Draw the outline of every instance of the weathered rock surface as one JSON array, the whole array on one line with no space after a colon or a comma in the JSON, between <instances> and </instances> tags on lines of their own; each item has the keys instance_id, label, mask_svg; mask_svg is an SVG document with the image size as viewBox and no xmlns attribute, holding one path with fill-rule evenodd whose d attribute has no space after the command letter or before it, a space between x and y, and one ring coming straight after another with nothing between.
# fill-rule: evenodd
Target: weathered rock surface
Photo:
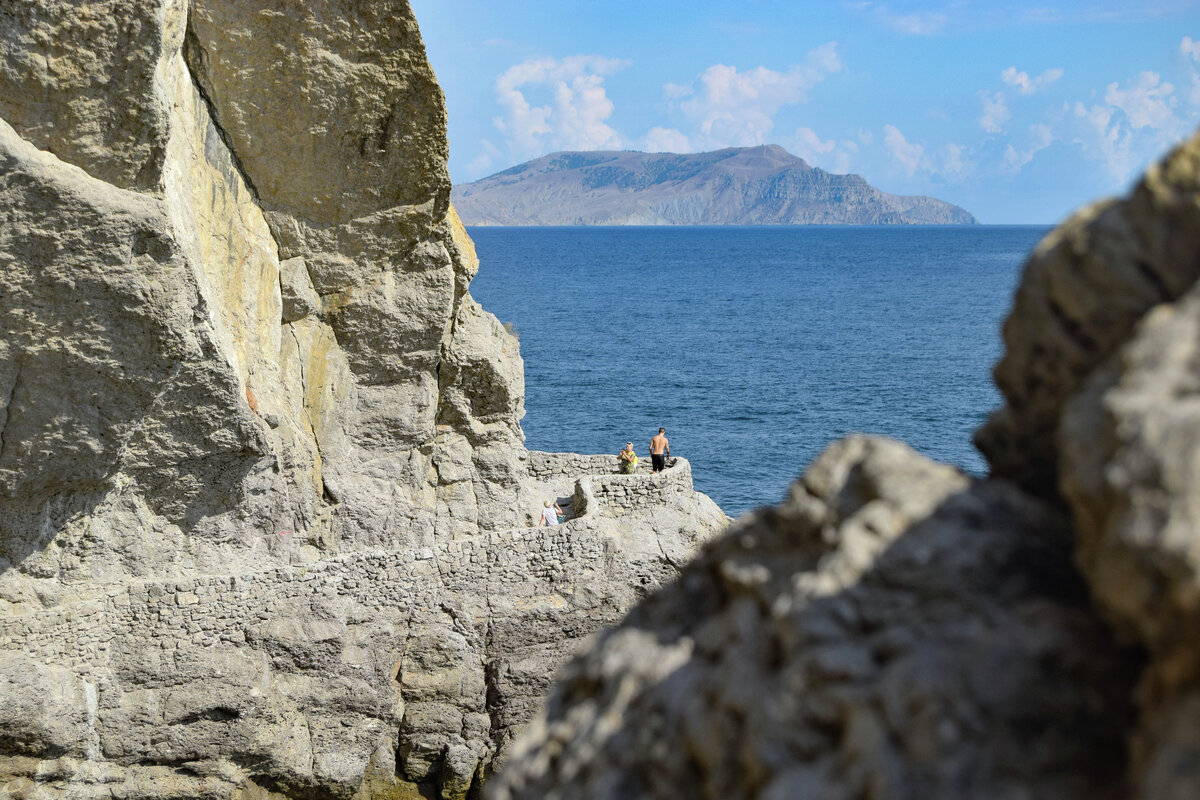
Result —
<instances>
[{"instance_id":1,"label":"weathered rock surface","mask_svg":"<svg viewBox=\"0 0 1200 800\"><path fill-rule=\"evenodd\" d=\"M495 790L496 798L735 797L751 798L1104 797L1156 800L1200 797L1200 650L1195 635L1200 618L1200 404L1200 142L1198 135L1151 169L1129 197L1086 209L1045 238L1028 263L1005 333L1006 352L995 373L1007 401L976 437L993 464L992 478L971 482L890 442L852 439L835 444L813 465L780 508L758 513L709 545L693 564L568 667Z\"/></svg>"},{"instance_id":2,"label":"weathered rock surface","mask_svg":"<svg viewBox=\"0 0 1200 800\"><path fill-rule=\"evenodd\" d=\"M1069 526L1060 514L1002 482L974 482L889 440L853 438L837 443L814 463L783 506L751 516L710 546L672 583L647 601L561 674L544 714L533 724L493 798L651 798L698 797L818 798L1121 797L1125 730L1131 716L1132 660L1114 646L1105 627L1092 612L1083 583L1071 568Z\"/></svg>"},{"instance_id":3,"label":"weathered rock surface","mask_svg":"<svg viewBox=\"0 0 1200 800\"><path fill-rule=\"evenodd\" d=\"M714 504L693 492L686 462L661 477L590 474L569 457L526 453L520 429L524 378L517 343L467 292L479 259L449 200L444 106L407 1L285 4L215 0L33 0L0 7L0 577L0 794L39 797L464 797L491 770L547 685L546 676L583 636L616 619L727 520ZM576 518L553 530L527 527L544 497L580 498Z\"/></svg>"},{"instance_id":4,"label":"weathered rock surface","mask_svg":"<svg viewBox=\"0 0 1200 800\"><path fill-rule=\"evenodd\" d=\"M1055 437L1064 404L1081 389L1090 374L1124 342L1143 315L1155 305L1180 298L1200 276L1200 204L1200 148L1194 140L1149 171L1127 199L1103 201L1079 212L1040 242L1026 267L1004 330L1005 353L995 370L996 382L1007 402L976 435L976 443L988 458L994 474L1014 480L1032 492L1048 496L1056 490L1058 453Z\"/></svg>"},{"instance_id":5,"label":"weathered rock surface","mask_svg":"<svg viewBox=\"0 0 1200 800\"><path fill-rule=\"evenodd\" d=\"M688 154L597 151L552 153L474 182L454 187L453 201L470 225L796 225L819 224L974 224L976 218L960 207L930 197L889 195L869 185L861 176L832 174L810 165L775 144Z\"/></svg>"}]
</instances>

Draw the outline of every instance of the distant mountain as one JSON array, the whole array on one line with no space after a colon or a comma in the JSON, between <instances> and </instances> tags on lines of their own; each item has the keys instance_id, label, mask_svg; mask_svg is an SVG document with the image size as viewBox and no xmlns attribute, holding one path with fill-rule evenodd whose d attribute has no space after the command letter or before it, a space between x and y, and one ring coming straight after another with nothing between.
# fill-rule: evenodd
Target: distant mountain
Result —
<instances>
[{"instance_id":1,"label":"distant mountain","mask_svg":"<svg viewBox=\"0 0 1200 800\"><path fill-rule=\"evenodd\" d=\"M871 186L859 175L836 175L814 167L775 144L692 154L648 153L621 151L557 152L511 168L475 182L453 187L452 200L467 225L641 225L976 224L976 218L960 207L930 197L889 195Z\"/></svg>"}]
</instances>

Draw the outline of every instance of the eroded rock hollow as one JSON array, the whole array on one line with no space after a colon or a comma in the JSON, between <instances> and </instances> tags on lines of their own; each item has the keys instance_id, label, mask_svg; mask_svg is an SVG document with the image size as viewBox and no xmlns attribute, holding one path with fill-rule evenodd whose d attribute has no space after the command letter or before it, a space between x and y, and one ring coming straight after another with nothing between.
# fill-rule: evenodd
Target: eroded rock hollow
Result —
<instances>
[{"instance_id":1,"label":"eroded rock hollow","mask_svg":"<svg viewBox=\"0 0 1200 800\"><path fill-rule=\"evenodd\" d=\"M524 378L517 343L467 292L479 261L449 202L444 104L407 1L346 0L286 3L235 0L33 0L0 5L0 698L0 788L18 797L463 797L478 788L547 687L548 675L580 639L624 612L726 521L714 504L694 492L683 461L661 478L608 476L610 461L525 451L521 429ZM543 500L568 503L573 518L557 528L532 528Z\"/></svg>"}]
</instances>

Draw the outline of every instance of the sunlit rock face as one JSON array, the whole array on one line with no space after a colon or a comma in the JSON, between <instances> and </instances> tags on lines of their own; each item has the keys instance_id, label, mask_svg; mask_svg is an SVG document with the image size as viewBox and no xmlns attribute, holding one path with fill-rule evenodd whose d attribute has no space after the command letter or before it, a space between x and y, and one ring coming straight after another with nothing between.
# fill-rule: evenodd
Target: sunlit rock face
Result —
<instances>
[{"instance_id":1,"label":"sunlit rock face","mask_svg":"<svg viewBox=\"0 0 1200 800\"><path fill-rule=\"evenodd\" d=\"M692 492L686 464L639 509L593 507L557 530L527 528L545 496L571 496L578 474L533 472L519 425L525 392L517 343L467 292L479 259L449 200L444 104L407 2L250 3L173 0L28 1L0 7L0 600L0 784L6 792L52 797L464 796L486 776L575 642L622 613L726 520L712 502Z\"/></svg>"},{"instance_id":2,"label":"sunlit rock face","mask_svg":"<svg viewBox=\"0 0 1200 800\"><path fill-rule=\"evenodd\" d=\"M1006 350L995 375L1006 402L976 435L993 468L988 480L970 480L891 441L853 438L834 444L815 462L779 508L758 513L706 547L690 566L568 667L495 788L495 798L585 798L711 796L742 798L1112 797L1157 800L1200 796L1200 651L1194 635L1200 620L1200 350L1200 135L1151 168L1128 197L1087 207L1046 237L1028 261L1004 333Z\"/></svg>"}]
</instances>

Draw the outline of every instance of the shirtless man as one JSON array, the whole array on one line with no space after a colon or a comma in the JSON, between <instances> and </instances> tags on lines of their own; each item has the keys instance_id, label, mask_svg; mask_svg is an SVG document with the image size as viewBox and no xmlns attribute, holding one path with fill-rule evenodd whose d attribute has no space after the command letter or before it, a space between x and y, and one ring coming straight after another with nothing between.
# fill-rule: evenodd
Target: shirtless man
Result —
<instances>
[{"instance_id":1,"label":"shirtless man","mask_svg":"<svg viewBox=\"0 0 1200 800\"><path fill-rule=\"evenodd\" d=\"M664 470L666 466L666 459L670 454L669 443L668 439L665 435L665 428L660 427L657 434L652 439L650 443L650 448L652 463L652 473L656 473Z\"/></svg>"}]
</instances>

